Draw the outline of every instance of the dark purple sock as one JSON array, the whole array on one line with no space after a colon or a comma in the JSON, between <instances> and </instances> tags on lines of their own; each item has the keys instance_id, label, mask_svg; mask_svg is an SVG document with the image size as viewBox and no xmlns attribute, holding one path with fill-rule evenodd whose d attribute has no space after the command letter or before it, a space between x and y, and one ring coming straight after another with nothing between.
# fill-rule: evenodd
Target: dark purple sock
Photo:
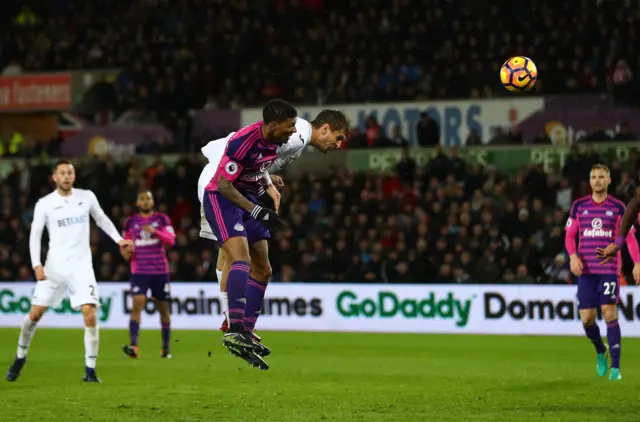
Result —
<instances>
[{"instance_id":1,"label":"dark purple sock","mask_svg":"<svg viewBox=\"0 0 640 422\"><path fill-rule=\"evenodd\" d=\"M133 346L137 346L138 344L139 329L140 325L138 321L130 320L129 327L130 341L130 345Z\"/></svg>"},{"instance_id":2,"label":"dark purple sock","mask_svg":"<svg viewBox=\"0 0 640 422\"><path fill-rule=\"evenodd\" d=\"M250 277L247 284L246 295L246 300L247 298L245 309L243 323L245 330L251 332L254 330L256 323L262 309L263 301L267 285L266 283L262 283Z\"/></svg>"},{"instance_id":3,"label":"dark purple sock","mask_svg":"<svg viewBox=\"0 0 640 422\"><path fill-rule=\"evenodd\" d=\"M227 293L228 295L230 332L243 332L243 320L245 312L247 284L249 277L250 266L247 262L241 261L237 261L232 263L228 276L227 283Z\"/></svg>"},{"instance_id":4,"label":"dark purple sock","mask_svg":"<svg viewBox=\"0 0 640 422\"><path fill-rule=\"evenodd\" d=\"M600 334L599 326L595 323L591 325L583 325L587 338L593 343L595 347L598 354L605 353L606 349Z\"/></svg>"},{"instance_id":5,"label":"dark purple sock","mask_svg":"<svg viewBox=\"0 0 640 422\"><path fill-rule=\"evenodd\" d=\"M607 323L607 335L609 348L611 359L611 367L619 369L620 365L621 345L621 332L619 324L617 319Z\"/></svg>"},{"instance_id":6,"label":"dark purple sock","mask_svg":"<svg viewBox=\"0 0 640 422\"><path fill-rule=\"evenodd\" d=\"M169 345L171 332L170 329L170 324L164 324L164 322L161 326L162 340L162 350L166 352L169 352Z\"/></svg>"}]
</instances>

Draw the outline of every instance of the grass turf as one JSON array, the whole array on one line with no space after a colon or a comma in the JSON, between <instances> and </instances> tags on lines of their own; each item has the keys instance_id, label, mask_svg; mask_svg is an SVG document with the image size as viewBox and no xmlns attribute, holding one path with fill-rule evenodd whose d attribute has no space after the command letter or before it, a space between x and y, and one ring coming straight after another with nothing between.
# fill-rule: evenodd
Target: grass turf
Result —
<instances>
[{"instance_id":1,"label":"grass turf","mask_svg":"<svg viewBox=\"0 0 640 422\"><path fill-rule=\"evenodd\" d=\"M159 331L141 330L141 359L132 360L124 356L119 347L128 339L125 331L102 330L98 372L104 383L98 385L82 383L84 356L83 330L39 329L34 339L28 362L16 383L0 382L0 420L41 421L279 421L391 421L544 420L555 421L638 420L639 403L640 340L624 339L623 346L622 382L611 382L596 375L594 349L585 338L445 335L288 333L262 332L264 341L274 352L268 359L271 370L262 372L227 354L220 341L220 333L189 331L173 332L171 361L160 359ZM15 352L18 329L0 329L0 369L8 368Z\"/></svg>"}]
</instances>

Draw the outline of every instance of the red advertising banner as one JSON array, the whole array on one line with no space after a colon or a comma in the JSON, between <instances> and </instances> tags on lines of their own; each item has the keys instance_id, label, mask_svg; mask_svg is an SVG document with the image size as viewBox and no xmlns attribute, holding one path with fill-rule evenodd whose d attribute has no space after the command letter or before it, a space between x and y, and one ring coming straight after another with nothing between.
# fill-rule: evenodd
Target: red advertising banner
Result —
<instances>
[{"instance_id":1,"label":"red advertising banner","mask_svg":"<svg viewBox=\"0 0 640 422\"><path fill-rule=\"evenodd\" d=\"M67 73L52 73L50 74L38 74L0 77L0 112L27 111L68 110L71 105L72 93L72 81L71 74Z\"/></svg>"}]
</instances>

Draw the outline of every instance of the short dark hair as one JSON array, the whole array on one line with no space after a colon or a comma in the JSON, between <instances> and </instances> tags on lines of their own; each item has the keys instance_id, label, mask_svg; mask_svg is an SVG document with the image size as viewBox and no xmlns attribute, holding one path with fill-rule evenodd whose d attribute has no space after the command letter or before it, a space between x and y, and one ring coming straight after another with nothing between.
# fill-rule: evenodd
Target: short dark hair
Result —
<instances>
[{"instance_id":1,"label":"short dark hair","mask_svg":"<svg viewBox=\"0 0 640 422\"><path fill-rule=\"evenodd\" d=\"M64 165L73 165L71 161L65 159L61 159L57 161L56 161L52 168L52 172L55 172L58 168L59 166Z\"/></svg>"},{"instance_id":2,"label":"short dark hair","mask_svg":"<svg viewBox=\"0 0 640 422\"><path fill-rule=\"evenodd\" d=\"M343 112L338 110L330 109L326 109L321 111L311 123L313 128L318 128L327 123L332 131L343 131L346 133L350 128L350 124L349 120Z\"/></svg>"},{"instance_id":3,"label":"short dark hair","mask_svg":"<svg viewBox=\"0 0 640 422\"><path fill-rule=\"evenodd\" d=\"M295 107L289 103L281 99L273 99L268 102L263 109L263 119L264 123L281 122L285 120L290 119L297 117L297 111Z\"/></svg>"}]
</instances>

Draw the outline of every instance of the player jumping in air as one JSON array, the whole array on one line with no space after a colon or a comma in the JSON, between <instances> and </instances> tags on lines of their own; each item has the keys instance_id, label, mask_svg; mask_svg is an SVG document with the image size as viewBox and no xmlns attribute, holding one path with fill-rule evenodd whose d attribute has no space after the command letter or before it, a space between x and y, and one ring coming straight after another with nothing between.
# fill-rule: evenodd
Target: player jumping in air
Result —
<instances>
[{"instance_id":1,"label":"player jumping in air","mask_svg":"<svg viewBox=\"0 0 640 422\"><path fill-rule=\"evenodd\" d=\"M131 261L131 271L130 288L133 304L129 326L129 344L122 346L124 353L133 358L139 358L138 339L141 318L141 312L146 303L148 290L150 292L160 316L162 344L161 358L170 358L170 274L165 248L173 246L175 242L175 233L168 216L162 213L154 212L154 202L152 194L148 191L143 191L138 195L137 204L139 213L127 219L125 223L123 238L133 240L135 250L127 249L120 249L124 258Z\"/></svg>"},{"instance_id":2,"label":"player jumping in air","mask_svg":"<svg viewBox=\"0 0 640 422\"><path fill-rule=\"evenodd\" d=\"M206 187L203 197L203 209L207 220L230 265L227 284L228 288L230 328L223 338L223 343L231 353L243 359L253 366L264 370L268 369L268 365L259 354L265 351L254 341L250 332L257 316L261 311L265 288L271 273L268 257L269 230L282 228L282 222L275 211L259 206L255 197L261 189L273 185L266 170L277 157L276 151L279 145L285 143L296 130L296 109L287 102L280 100L272 100L263 108L263 120L241 129L228 140L225 152L215 174Z\"/></svg>"},{"instance_id":3,"label":"player jumping in air","mask_svg":"<svg viewBox=\"0 0 640 422\"><path fill-rule=\"evenodd\" d=\"M578 199L573 203L566 225L565 245L570 258L571 272L578 277L578 286L577 295L579 312L586 335L596 348L597 358L596 370L599 376L605 376L609 370L608 353L611 357L610 380L620 380L621 330L618 322L617 307L619 292L619 276L621 272L622 258L619 253L604 264L599 263L595 255L596 248L601 248L616 238L625 209L624 203L608 195L607 188L611 182L609 169L602 165L596 165L591 169L590 176L591 196ZM640 280L640 252L633 230L627 236L628 251L634 263L633 275L636 281ZM608 348L603 341L596 321L597 307L600 307L607 326ZM576 249L576 236L578 236L578 245Z\"/></svg>"},{"instance_id":4,"label":"player jumping in air","mask_svg":"<svg viewBox=\"0 0 640 422\"><path fill-rule=\"evenodd\" d=\"M296 125L296 131L285 144L278 147L277 152L278 157L268 169L269 173L279 172L284 166L298 158L309 144L323 153L339 148L341 142L346 140L346 134L349 128L349 121L341 111L327 109L320 112L311 123L301 118L297 118ZM202 171L198 186L198 195L201 201L204 190L204 186L214 173L223 154L228 138L234 134L230 134L227 138L210 142L201 150L209 162ZM221 329L225 333L228 328L228 311L226 281L226 275L228 271L228 266L225 259L224 250L219 250L216 272L220 285L223 313L225 317ZM273 185L277 188L269 187L265 191L274 203L274 208L278 211L280 200L280 196L277 190L284 186L283 180L278 176L270 174ZM200 236L206 239L216 240L205 218L202 216ZM254 338L259 341L259 337L254 334Z\"/></svg>"},{"instance_id":5,"label":"player jumping in air","mask_svg":"<svg viewBox=\"0 0 640 422\"><path fill-rule=\"evenodd\" d=\"M101 208L96 197L91 191L73 188L75 173L73 165L67 161L59 161L53 168L53 179L56 185L56 190L42 198L36 203L29 241L30 254L37 281L31 302L30 314L26 316L19 335L17 355L6 375L7 381L16 381L26 362L27 353L37 325L48 307L58 307L68 292L73 309L82 309L85 328L84 342L85 346L85 382L101 382L96 374L96 364L99 346L99 329L96 316L96 309L100 302L98 288L93 269L90 245L90 223L89 216L93 217L97 225L122 248L130 248L132 244L131 240L124 240L114 225ZM49 246L45 266L41 262L41 240L45 226L49 235Z\"/></svg>"}]
</instances>

